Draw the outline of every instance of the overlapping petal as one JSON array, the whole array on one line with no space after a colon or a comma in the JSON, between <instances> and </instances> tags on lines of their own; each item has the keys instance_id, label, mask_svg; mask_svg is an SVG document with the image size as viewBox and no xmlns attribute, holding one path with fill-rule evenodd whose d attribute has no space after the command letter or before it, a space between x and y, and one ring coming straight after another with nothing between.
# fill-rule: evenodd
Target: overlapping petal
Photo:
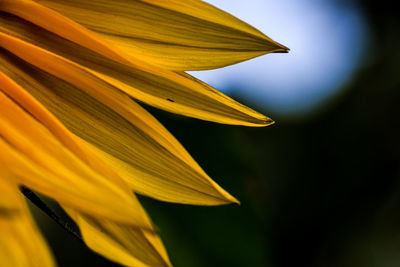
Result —
<instances>
[{"instance_id":1,"label":"overlapping petal","mask_svg":"<svg viewBox=\"0 0 400 267\"><path fill-rule=\"evenodd\" d=\"M210 179L173 136L152 116L127 96L116 91L103 98L107 102L116 103L114 110L101 103L81 90L27 64L3 50L0 54L0 69L23 87L44 105L74 132L92 144L91 148L94 154L106 162L137 192L166 201L195 204L212 205L233 202L238 202ZM47 122L46 127L52 128Z\"/></svg>"},{"instance_id":2,"label":"overlapping petal","mask_svg":"<svg viewBox=\"0 0 400 267\"><path fill-rule=\"evenodd\" d=\"M150 114L134 101L135 100L181 115L227 124L251 126L267 126L274 121L240 104L204 83L181 71L217 68L273 52L286 52L287 48L275 42L251 26L220 10L199 0L103 0L89 1L67 0L0 0L0 193L5 192L6 200L0 198L0 226L9 231L0 240L0 265L13 266L51 266L53 262L30 219L25 206L15 196L18 183L27 186L58 201L78 225L86 244L93 250L116 262L129 266L171 266L166 252L147 215L134 195L139 193L161 200L180 203L211 205L238 202L210 178L171 134ZM39 244L39 253L30 259L33 241ZM13 254L9 259L3 260L1 252ZM21 234L34 238L23 245L24 238ZM24 231L18 227L28 225ZM26 245L27 253L23 254Z\"/></svg>"},{"instance_id":3,"label":"overlapping petal","mask_svg":"<svg viewBox=\"0 0 400 267\"><path fill-rule=\"evenodd\" d=\"M150 226L138 227L136 221L128 223L115 221L113 217L95 217L96 211L78 208L69 201L71 200L63 201L63 196L56 199L65 205L62 205L76 222L81 230L87 245L97 252L119 263L130 266L169 266L170 264L164 248L158 236ZM85 162L97 171L105 175L109 180L121 185L121 189L127 188L119 179L111 168L106 164L100 160L86 147L84 142L77 138L66 129L43 106L16 84L9 80L4 74L0 73L0 83L7 89L5 90L17 103L21 104L38 120L48 127L63 143L65 147L70 149L75 153ZM32 167L30 174L25 165L20 167L22 172L28 175L35 175ZM21 183L35 187L29 180L27 181L22 177ZM8 174L19 175L15 172L10 172L10 166L6 166L5 170ZM0 141L0 147L3 147L2 151L7 156L11 155L2 145ZM137 206L141 216L146 219L145 213ZM9 161L16 162L16 158L12 154ZM61 177L51 177L58 180ZM36 179L43 178L36 175ZM49 195L49 192L43 191L45 194ZM120 209L116 212L124 213ZM10 111L15 113L15 109ZM38 186L39 190L43 187ZM22 116L17 113L16 116ZM5 162L3 158L1 162ZM82 184L80 181L75 181ZM0 96L0 103L2 99Z\"/></svg>"},{"instance_id":4,"label":"overlapping petal","mask_svg":"<svg viewBox=\"0 0 400 267\"><path fill-rule=\"evenodd\" d=\"M3 170L3 166L0 164L0 249L0 266L27 267L50 267L54 266L54 261L46 244L34 223L14 180Z\"/></svg>"},{"instance_id":5,"label":"overlapping petal","mask_svg":"<svg viewBox=\"0 0 400 267\"><path fill-rule=\"evenodd\" d=\"M61 143L43 126L22 109L4 93L4 88L13 84L1 73L0 78L0 149L0 158L5 170L11 176L17 177L20 182L48 196L56 199L61 203L67 204L87 213L146 228L150 228L150 223L139 203L134 196L116 184L91 169L72 153Z\"/></svg>"},{"instance_id":6,"label":"overlapping petal","mask_svg":"<svg viewBox=\"0 0 400 267\"><path fill-rule=\"evenodd\" d=\"M111 44L132 60L140 60L150 62L155 65L172 70L196 70L217 68L243 61L254 57L273 52L287 52L287 48L277 43L246 23L219 9L199 0L184 1L180 0L116 0L112 1L102 0L90 1L68 0L57 1L51 0L38 0L37 2L49 7L97 33L102 39ZM83 30L68 24L70 28L74 28L75 33L60 33L60 25L48 23L49 18L61 24L60 19L50 12L41 9L41 16L32 16L32 10L38 11L39 6L20 0L8 5L8 10L66 38L80 44L87 45L87 40L79 40Z\"/></svg>"},{"instance_id":7,"label":"overlapping petal","mask_svg":"<svg viewBox=\"0 0 400 267\"><path fill-rule=\"evenodd\" d=\"M76 212L70 209L65 209L74 220L78 224L85 242L92 250L114 261L127 266L144 267L152 267L171 266L170 262L164 247L159 237L156 233L142 230L137 228L119 224L109 220L103 220L88 216L84 214Z\"/></svg>"},{"instance_id":8,"label":"overlapping petal","mask_svg":"<svg viewBox=\"0 0 400 267\"><path fill-rule=\"evenodd\" d=\"M0 18L3 26L0 27L0 45L28 62L62 79L74 84L79 83L82 88L87 91L93 86L102 91L119 90L142 102L172 112L201 119L230 124L253 126L265 126L274 122L270 119L249 108L244 106L218 91L187 74L180 74L152 66L136 60L135 65L129 66L118 63L82 47L32 25L28 25L24 22L3 14Z\"/></svg>"}]
</instances>

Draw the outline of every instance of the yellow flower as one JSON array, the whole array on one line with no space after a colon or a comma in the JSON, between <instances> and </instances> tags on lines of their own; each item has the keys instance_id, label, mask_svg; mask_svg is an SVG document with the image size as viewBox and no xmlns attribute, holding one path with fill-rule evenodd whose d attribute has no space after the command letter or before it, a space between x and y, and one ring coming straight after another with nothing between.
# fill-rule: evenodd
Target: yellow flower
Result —
<instances>
[{"instance_id":1,"label":"yellow flower","mask_svg":"<svg viewBox=\"0 0 400 267\"><path fill-rule=\"evenodd\" d=\"M237 200L212 181L174 137L150 114L141 107L136 101L182 115L221 123L250 126L264 126L274 123L270 119L238 103L182 71L217 68L249 59L270 52L286 52L287 48L273 41L254 28L217 8L198 0L100 0L92 1L70 0L0 0L0 195L0 266L54 266L54 261L32 220L17 186L24 186L56 200L78 225L85 243L93 250L114 261L127 266L171 266L168 256L149 218L137 199L134 192L168 202L202 205L217 205L237 202Z\"/></svg>"}]
</instances>

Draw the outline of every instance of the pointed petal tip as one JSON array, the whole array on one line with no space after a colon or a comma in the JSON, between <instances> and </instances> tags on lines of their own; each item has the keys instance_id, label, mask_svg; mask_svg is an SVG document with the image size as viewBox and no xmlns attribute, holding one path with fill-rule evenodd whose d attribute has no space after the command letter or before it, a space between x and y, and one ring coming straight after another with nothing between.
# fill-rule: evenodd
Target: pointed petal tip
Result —
<instances>
[{"instance_id":1,"label":"pointed petal tip","mask_svg":"<svg viewBox=\"0 0 400 267\"><path fill-rule=\"evenodd\" d=\"M288 53L290 50L291 49L279 43L275 42L277 46L277 48L273 51L271 52L274 53Z\"/></svg>"},{"instance_id":2,"label":"pointed petal tip","mask_svg":"<svg viewBox=\"0 0 400 267\"><path fill-rule=\"evenodd\" d=\"M289 53L290 50L291 49L284 46L282 46L282 47L272 52L273 53Z\"/></svg>"},{"instance_id":3,"label":"pointed petal tip","mask_svg":"<svg viewBox=\"0 0 400 267\"><path fill-rule=\"evenodd\" d=\"M276 122L271 119L269 119L266 123L265 127L266 126L269 126L275 124L275 123Z\"/></svg>"},{"instance_id":4,"label":"pointed petal tip","mask_svg":"<svg viewBox=\"0 0 400 267\"><path fill-rule=\"evenodd\" d=\"M200 203L197 204L208 206L215 206L224 205L235 204L240 205L240 201L237 199L232 195L222 188L217 184L213 181L211 181L211 184L213 184L219 193L218 195L214 195L213 201Z\"/></svg>"},{"instance_id":5,"label":"pointed petal tip","mask_svg":"<svg viewBox=\"0 0 400 267\"><path fill-rule=\"evenodd\" d=\"M282 50L277 50L271 53L289 53L290 49L288 47L286 50L280 49Z\"/></svg>"},{"instance_id":6,"label":"pointed petal tip","mask_svg":"<svg viewBox=\"0 0 400 267\"><path fill-rule=\"evenodd\" d=\"M196 205L213 206L231 205L241 205L241 203L239 200L234 197L230 195L225 195L223 199L219 198L216 202L207 203L195 204Z\"/></svg>"},{"instance_id":7,"label":"pointed petal tip","mask_svg":"<svg viewBox=\"0 0 400 267\"><path fill-rule=\"evenodd\" d=\"M265 35L265 40L264 38L265 44L265 51L268 51L268 53L288 53L290 50L290 48L289 48L284 45L273 40L266 36ZM271 46L272 44L272 48Z\"/></svg>"},{"instance_id":8,"label":"pointed petal tip","mask_svg":"<svg viewBox=\"0 0 400 267\"><path fill-rule=\"evenodd\" d=\"M264 127L272 125L276 122L271 119L267 117L266 117L261 120L260 120L256 123L255 123L248 126L259 127Z\"/></svg>"},{"instance_id":9,"label":"pointed petal tip","mask_svg":"<svg viewBox=\"0 0 400 267\"><path fill-rule=\"evenodd\" d=\"M232 199L230 204L241 205L241 203L238 199L234 198Z\"/></svg>"},{"instance_id":10,"label":"pointed petal tip","mask_svg":"<svg viewBox=\"0 0 400 267\"><path fill-rule=\"evenodd\" d=\"M226 199L226 203L224 204L232 204L239 205L241 204L240 201L233 196L229 194L230 195L225 196Z\"/></svg>"}]
</instances>

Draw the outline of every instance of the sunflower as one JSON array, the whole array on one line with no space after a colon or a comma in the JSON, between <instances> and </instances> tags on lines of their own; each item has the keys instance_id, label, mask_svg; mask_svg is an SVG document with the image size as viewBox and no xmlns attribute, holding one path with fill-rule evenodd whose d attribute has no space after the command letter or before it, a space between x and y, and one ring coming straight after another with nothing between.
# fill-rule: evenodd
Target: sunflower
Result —
<instances>
[{"instance_id":1,"label":"sunflower","mask_svg":"<svg viewBox=\"0 0 400 267\"><path fill-rule=\"evenodd\" d=\"M268 126L272 120L236 102L232 99L184 72L190 70L201 70L219 68L271 52L287 52L287 48L275 42L254 28L234 17L200 0L95 0L91 1L71 0L0 0L0 195L0 266L55 266L54 261L31 216L19 188L25 187L57 201L78 226L83 239L89 248L109 259L126 266L171 266L165 249L149 217L134 194L139 194L167 202L201 205L217 205L239 202L208 176L174 137L151 115L138 102L186 116L226 124L250 126Z\"/></svg>"}]
</instances>

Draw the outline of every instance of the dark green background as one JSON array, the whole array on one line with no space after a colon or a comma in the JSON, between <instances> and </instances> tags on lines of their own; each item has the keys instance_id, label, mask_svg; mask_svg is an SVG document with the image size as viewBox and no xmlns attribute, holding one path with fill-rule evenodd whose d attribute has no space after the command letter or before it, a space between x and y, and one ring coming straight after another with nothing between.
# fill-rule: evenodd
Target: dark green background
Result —
<instances>
[{"instance_id":1,"label":"dark green background","mask_svg":"<svg viewBox=\"0 0 400 267\"><path fill-rule=\"evenodd\" d=\"M160 231L175 267L231 266L280 267L302 266L329 267L400 267L400 119L400 27L393 1L361 1L360 5L367 18L371 40L362 68L356 74L342 95L338 96L323 108L309 115L292 118L267 113L278 122L274 126L263 128L251 128L220 125L176 116L149 108L183 144L211 177L242 202L241 206L201 207L167 204L143 198L141 199ZM60 266L116 266L91 252L41 213L35 210L40 225L53 249ZM268 111L268 106L258 108Z\"/></svg>"}]
</instances>

